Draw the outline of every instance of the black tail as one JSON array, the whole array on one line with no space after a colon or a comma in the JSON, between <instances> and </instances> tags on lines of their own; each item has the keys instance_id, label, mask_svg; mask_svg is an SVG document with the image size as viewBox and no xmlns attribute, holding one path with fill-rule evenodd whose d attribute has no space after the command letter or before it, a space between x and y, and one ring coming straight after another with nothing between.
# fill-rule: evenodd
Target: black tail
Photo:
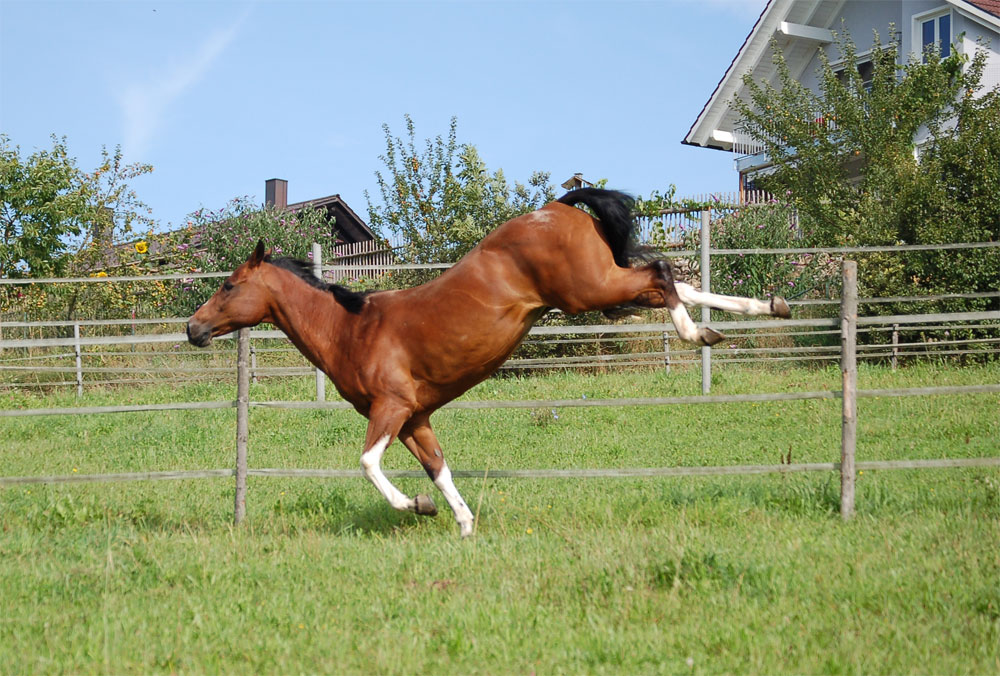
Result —
<instances>
[{"instance_id":1,"label":"black tail","mask_svg":"<svg viewBox=\"0 0 1000 676\"><path fill-rule=\"evenodd\" d=\"M589 207L600 221L605 235L608 241L616 264L621 267L629 267L629 259L636 251L633 237L634 225L632 210L634 199L625 193L616 191L593 188L581 188L569 192L557 201L572 206L581 203Z\"/></svg>"}]
</instances>

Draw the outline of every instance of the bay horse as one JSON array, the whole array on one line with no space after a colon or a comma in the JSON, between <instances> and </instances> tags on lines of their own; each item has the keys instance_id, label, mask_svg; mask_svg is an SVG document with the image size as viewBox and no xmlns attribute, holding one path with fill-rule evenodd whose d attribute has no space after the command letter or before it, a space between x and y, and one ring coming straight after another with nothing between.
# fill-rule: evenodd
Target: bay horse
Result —
<instances>
[{"instance_id":1,"label":"bay horse","mask_svg":"<svg viewBox=\"0 0 1000 676\"><path fill-rule=\"evenodd\" d=\"M369 421L361 457L362 471L394 508L432 516L438 511L429 495L405 496L381 471L381 457L396 437L418 460L451 507L463 538L473 533L473 514L456 488L429 419L434 412L498 370L538 319L553 307L570 314L629 305L667 309L680 338L699 345L714 345L724 336L707 327L699 328L691 319L684 304L700 305L743 314L790 317L787 302L776 297L766 301L705 293L673 280L670 265L663 259L630 267L630 261L637 251L633 239L632 199L620 192L589 188L571 191L557 201L498 226L456 264L431 282L403 290L361 293L315 278L308 263L268 255L262 242L186 324L190 343L205 348L214 337L265 322L280 328L309 361L328 375L342 397ZM594 215L576 207L584 204Z\"/></svg>"}]
</instances>

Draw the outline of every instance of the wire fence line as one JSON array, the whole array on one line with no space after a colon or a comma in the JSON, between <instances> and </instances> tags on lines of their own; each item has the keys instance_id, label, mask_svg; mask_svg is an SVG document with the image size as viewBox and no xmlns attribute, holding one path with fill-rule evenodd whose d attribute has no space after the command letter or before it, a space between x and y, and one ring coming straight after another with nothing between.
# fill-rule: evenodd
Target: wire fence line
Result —
<instances>
[{"instance_id":1,"label":"wire fence line","mask_svg":"<svg viewBox=\"0 0 1000 676\"><path fill-rule=\"evenodd\" d=\"M568 399L517 401L455 401L447 409L569 408L615 406L652 406L786 401L839 398L843 403L842 450L841 463L817 463L798 465L745 466L722 468L647 468L548 470L504 470L525 476L605 477L733 474L796 471L840 471L842 488L841 513L846 520L854 514L854 471L863 465L854 461L856 411L851 412L858 398L984 394L1000 393L1000 384L946 387L911 388L895 390L857 390L856 384L857 333L860 327L930 325L936 322L997 321L1000 317L999 311L858 317L856 264L845 260L843 276L840 319L768 320L711 323L718 330L739 330L802 327L839 329L841 337L840 361L845 383L842 391L795 392L712 396L704 388L702 396L611 399ZM236 401L175 403L109 407L77 407L0 410L0 417L121 414L156 411L186 411L236 408L237 414L237 467L233 470L199 470L63 477L0 477L0 484L82 481L87 477L95 481L182 479L201 477L235 476L237 481L236 522L241 521L241 486L245 497L246 476L292 476L294 472L333 472L337 470L250 470L246 465L249 410L253 408L314 409L347 409L351 406L343 401L249 402L246 386L250 377L250 330L238 331L237 354L239 393ZM0 342L0 347L26 347L43 341L47 347L73 346L77 356L81 345L133 344L182 341L187 337L179 333L132 336L80 337L78 326L72 339L8 340ZM529 335L658 333L662 335L671 330L665 323L601 326L536 326ZM904 461L912 467L1000 466L1000 458L981 458L970 460L937 459L926 465L919 461ZM256 331L258 337L283 338L280 331ZM904 465L888 463L880 468L899 469ZM757 354L750 359L760 361Z\"/></svg>"},{"instance_id":2,"label":"wire fence line","mask_svg":"<svg viewBox=\"0 0 1000 676\"><path fill-rule=\"evenodd\" d=\"M458 400L446 404L441 410L533 409L694 405L734 403L759 403L781 401L795 401L843 398L842 390L821 390L798 392L713 395L694 395L667 397L621 398L589 398L522 400ZM0 409L0 418L72 415L95 415L165 411L212 410L236 408L237 401L214 401L210 402L186 402L134 405L23 409ZM933 396L1000 393L1000 384L857 390L856 397L863 398ZM248 406L252 408L296 410L351 410L353 406L345 401L275 401L249 401Z\"/></svg>"},{"instance_id":3,"label":"wire fence line","mask_svg":"<svg viewBox=\"0 0 1000 676\"><path fill-rule=\"evenodd\" d=\"M570 479L593 478L618 479L658 477L692 477L779 474L822 471L828 472L841 470L841 462L795 463L772 465L691 466L638 468L524 469L452 470L452 477L470 479ZM236 477L237 470L221 469L154 471L108 474L78 474L29 477L0 477L0 487L31 484L114 483L137 481L185 480ZM985 457L894 461L858 461L855 468L860 471L885 470L1000 467L1000 458ZM364 479L362 470L353 469L247 468L247 475L257 477L286 478ZM388 478L426 478L426 473L421 470L383 470Z\"/></svg>"},{"instance_id":4,"label":"wire fence line","mask_svg":"<svg viewBox=\"0 0 1000 676\"><path fill-rule=\"evenodd\" d=\"M109 319L52 320L28 321L8 321L0 319L0 328L56 328L120 326L153 326L178 324L183 325L187 323L189 317L165 317L157 318ZM1000 298L1000 290L987 292L936 294L913 296L903 296L860 298L858 302L862 304L913 303L966 299ZM790 306L840 305L840 298L812 299L787 301ZM551 310L555 314L559 311Z\"/></svg>"},{"instance_id":5,"label":"wire fence line","mask_svg":"<svg viewBox=\"0 0 1000 676\"><path fill-rule=\"evenodd\" d=\"M0 350L54 350L69 347L74 351L9 357L0 356L0 376L7 374L12 378L0 384L3 388L76 386L79 395L85 386L156 382L152 376L174 376L162 379L179 382L232 376L232 368L182 361L232 355L233 348L193 351L187 347L186 335L181 332L102 336L81 336L75 327L72 337L16 339L0 340ZM634 324L536 326L531 329L524 344L527 349L550 345L610 345L627 351L608 354L576 354L538 357L516 356L501 366L505 372L534 369L651 366L671 367L701 362L698 349L670 347L670 342L678 340L672 323L638 323ZM858 358L869 360L889 360L895 367L900 359L972 355L982 357L997 353L998 338L951 338L951 331L974 328L1000 330L1000 310L971 313L941 313L860 317L857 332L892 332L892 342L857 346ZM789 346L781 340L791 336L830 336L838 332L838 318L712 322L713 329L738 332L727 336L727 341L780 339L778 345L740 346L730 342L712 349L718 363L800 361L832 361L838 348L832 345ZM302 365L257 365L257 355L291 355L298 360L298 353L293 347L259 347L260 341L276 340L287 346L287 336L275 329L256 329L249 334L259 344L251 348L252 378L299 377L315 372L302 360ZM63 373L76 375L74 380L43 380L38 375ZM174 344L171 350L136 351L136 346ZM920 331L921 341L899 340L906 331ZM128 346L132 351L103 351L90 348ZM141 376L137 378L93 379L111 374ZM153 363L142 365L124 365L137 357ZM106 365L105 358L119 357L122 364ZM232 334L220 338L220 345L233 342ZM944 336L932 339L923 334L929 330ZM59 360L74 359L70 364L60 365ZM26 374L37 377L34 382L25 379Z\"/></svg>"},{"instance_id":6,"label":"wire fence line","mask_svg":"<svg viewBox=\"0 0 1000 676\"><path fill-rule=\"evenodd\" d=\"M132 345L166 343L187 343L187 335L181 332L117 336L106 336L16 339L0 339L0 349L62 347L110 345ZM650 333L669 333L677 335L672 323L637 323L630 324L533 326L527 336ZM859 326L865 326L918 324L943 321L958 322L990 320L995 321L1000 320L1000 310L975 312L872 316L859 318ZM717 330L748 330L793 328L800 327L823 328L836 328L839 320L833 318L751 320L731 321L713 321L710 326ZM285 334L278 329L253 330L250 335L255 339L285 339ZM228 334L215 340L234 340L234 334ZM172 320L159 323L178 323L185 320ZM705 326L705 322L695 322L700 326Z\"/></svg>"}]
</instances>

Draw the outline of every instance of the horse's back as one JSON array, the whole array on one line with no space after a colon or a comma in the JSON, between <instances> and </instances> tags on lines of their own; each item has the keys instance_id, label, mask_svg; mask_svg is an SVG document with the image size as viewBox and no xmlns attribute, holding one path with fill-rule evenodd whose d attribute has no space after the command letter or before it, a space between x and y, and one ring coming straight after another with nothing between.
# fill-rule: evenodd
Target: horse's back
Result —
<instances>
[{"instance_id":1,"label":"horse's back","mask_svg":"<svg viewBox=\"0 0 1000 676\"><path fill-rule=\"evenodd\" d=\"M603 271L616 265L598 224L588 213L576 208L553 202L539 210L514 218L495 229L454 266L429 283L408 289L375 294L369 297L370 324L365 341L382 362L371 367L381 374L391 370L417 383L417 398L422 407L435 407L484 379L507 359L537 319L551 306L573 312L581 306L578 291L604 279Z\"/></svg>"},{"instance_id":2,"label":"horse's back","mask_svg":"<svg viewBox=\"0 0 1000 676\"><path fill-rule=\"evenodd\" d=\"M618 267L599 221L582 209L554 202L538 210L511 220L497 228L480 243L483 252L494 254L527 280L526 286L541 304L573 313L581 310L578 294L580 289L604 283L609 273Z\"/></svg>"}]
</instances>

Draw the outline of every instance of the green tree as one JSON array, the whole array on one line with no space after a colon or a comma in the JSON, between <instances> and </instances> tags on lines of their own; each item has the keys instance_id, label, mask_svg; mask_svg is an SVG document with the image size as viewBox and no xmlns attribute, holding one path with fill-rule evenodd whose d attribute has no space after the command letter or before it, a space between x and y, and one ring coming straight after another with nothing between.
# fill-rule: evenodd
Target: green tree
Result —
<instances>
[{"instance_id":1,"label":"green tree","mask_svg":"<svg viewBox=\"0 0 1000 676\"><path fill-rule=\"evenodd\" d=\"M68 263L69 238L79 236L89 211L82 173L68 154L64 139L54 137L52 150L41 150L23 158L19 147L12 146L7 136L0 135L0 243L0 277L59 275Z\"/></svg>"},{"instance_id":2,"label":"green tree","mask_svg":"<svg viewBox=\"0 0 1000 676\"><path fill-rule=\"evenodd\" d=\"M130 182L153 171L152 165L141 163L125 164L120 146L116 146L113 153L102 147L100 164L91 172L81 174L80 189L85 198L86 206L81 231L69 239L70 252L73 257L73 268L75 272L88 274L99 269L124 265L132 262L128 255L123 259L115 254L125 250L117 246L140 235L148 237L156 225L150 208L139 199Z\"/></svg>"},{"instance_id":3,"label":"green tree","mask_svg":"<svg viewBox=\"0 0 1000 676\"><path fill-rule=\"evenodd\" d=\"M104 147L99 165L91 172L82 171L68 152L65 139L53 136L52 150L42 150L24 157L6 136L0 136L0 277L34 277L106 274L110 270L117 274L137 274L145 270L143 256L121 254L125 250L114 246L132 235L134 229L150 230L154 224L149 211L130 186L130 181L153 170L149 164L124 164L120 147L110 152ZM133 308L141 295L145 300L151 295L144 290L129 294L109 286L58 285L43 287L3 287L0 291L0 311L43 319L76 317L80 311L92 317L125 304Z\"/></svg>"},{"instance_id":4,"label":"green tree","mask_svg":"<svg viewBox=\"0 0 1000 676\"><path fill-rule=\"evenodd\" d=\"M406 139L393 135L388 125L383 125L386 141L386 153L380 156L388 173L375 172L381 203L375 204L367 191L369 225L383 237L399 241L402 247L396 251L401 260L410 263L453 262L473 248L486 234L505 221L538 208L556 197L546 172L534 172L526 185L516 182L512 188L501 170L490 173L475 147L469 144L458 144L456 136L457 120L452 118L447 139L440 136L425 141L421 150L418 146L414 122L406 115Z\"/></svg>"},{"instance_id":5,"label":"green tree","mask_svg":"<svg viewBox=\"0 0 1000 676\"><path fill-rule=\"evenodd\" d=\"M801 216L805 241L821 245L883 245L994 240L1000 238L1000 109L998 89L984 93L981 80L987 52L980 46L971 59L956 49L944 60L933 52L901 64L897 32L890 26L892 38L885 47L876 32L872 49L870 83L861 75L856 47L846 33L837 37L843 65L834 69L822 50L818 92L811 91L793 77L781 51L774 45L777 84L759 83L745 76L749 99L734 101L748 132L764 146L775 171L761 179L765 188L788 199ZM889 295L943 291L985 291L1000 287L1000 257L994 249L960 252L932 252L925 255L867 254L859 257L859 279L863 295ZM967 310L990 302L981 300L962 304ZM892 312L898 308L882 305L870 310ZM918 133L926 139L917 146Z\"/></svg>"},{"instance_id":6,"label":"green tree","mask_svg":"<svg viewBox=\"0 0 1000 676\"><path fill-rule=\"evenodd\" d=\"M154 226L149 210L138 198L128 182L153 170L145 164L124 164L120 147L113 152L103 149L101 163L90 173L79 170L74 158L69 156L64 138L53 137L53 148L22 157L19 147L11 145L8 137L0 135L0 195L2 199L0 231L0 277L62 275L70 265L75 271L85 273L108 265L109 247L125 238L140 224L145 230Z\"/></svg>"}]
</instances>

